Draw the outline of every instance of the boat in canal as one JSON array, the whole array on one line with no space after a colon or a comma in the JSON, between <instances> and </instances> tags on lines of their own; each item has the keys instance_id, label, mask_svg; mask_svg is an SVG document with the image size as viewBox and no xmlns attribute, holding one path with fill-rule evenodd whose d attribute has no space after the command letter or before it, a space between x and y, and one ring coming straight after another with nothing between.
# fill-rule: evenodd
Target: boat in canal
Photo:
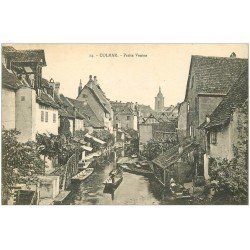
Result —
<instances>
[{"instance_id":1,"label":"boat in canal","mask_svg":"<svg viewBox=\"0 0 250 250\"><path fill-rule=\"evenodd\" d=\"M88 168L91 163L91 161L80 161L78 164L78 171L82 171Z\"/></svg>"},{"instance_id":2,"label":"boat in canal","mask_svg":"<svg viewBox=\"0 0 250 250\"><path fill-rule=\"evenodd\" d=\"M105 185L104 192L108 190L113 190L117 189L121 182L122 182L123 178L123 173L121 169L114 169L116 170L112 170L109 174L109 177L102 183Z\"/></svg>"},{"instance_id":3,"label":"boat in canal","mask_svg":"<svg viewBox=\"0 0 250 250\"><path fill-rule=\"evenodd\" d=\"M93 173L94 169L95 168L88 168L84 170L78 173L78 174L71 178L71 181L74 182L80 182L86 179Z\"/></svg>"},{"instance_id":4,"label":"boat in canal","mask_svg":"<svg viewBox=\"0 0 250 250\"><path fill-rule=\"evenodd\" d=\"M134 163L136 164L120 164L119 167L124 170L123 171L134 174L141 175L149 177L149 176L153 175L153 171L150 169L145 168L138 163Z\"/></svg>"},{"instance_id":5,"label":"boat in canal","mask_svg":"<svg viewBox=\"0 0 250 250\"><path fill-rule=\"evenodd\" d=\"M172 196L175 200L186 200L186 199L188 200L192 198L192 197L189 192L189 189L185 189L182 185L174 182L171 182L170 185L170 189Z\"/></svg>"}]
</instances>

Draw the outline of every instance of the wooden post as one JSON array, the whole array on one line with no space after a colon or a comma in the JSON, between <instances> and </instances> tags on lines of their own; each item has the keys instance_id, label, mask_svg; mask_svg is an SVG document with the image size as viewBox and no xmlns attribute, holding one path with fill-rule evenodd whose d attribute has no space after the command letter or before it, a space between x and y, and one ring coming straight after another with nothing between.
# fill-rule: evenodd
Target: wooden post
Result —
<instances>
[{"instance_id":1,"label":"wooden post","mask_svg":"<svg viewBox=\"0 0 250 250\"><path fill-rule=\"evenodd\" d=\"M164 168L163 172L164 170L164 186L166 186L166 170Z\"/></svg>"}]
</instances>

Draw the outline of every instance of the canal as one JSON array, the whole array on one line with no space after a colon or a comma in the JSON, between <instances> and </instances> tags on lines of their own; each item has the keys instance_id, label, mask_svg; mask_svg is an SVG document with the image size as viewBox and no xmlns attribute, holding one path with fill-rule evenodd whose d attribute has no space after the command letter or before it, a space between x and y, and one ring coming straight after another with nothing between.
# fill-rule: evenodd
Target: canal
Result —
<instances>
[{"instance_id":1,"label":"canal","mask_svg":"<svg viewBox=\"0 0 250 250\"><path fill-rule=\"evenodd\" d=\"M140 175L137 175L125 172L123 174L123 180L113 194L103 193L104 187L103 183L109 176L110 171L115 168L116 154L112 153L108 161L104 164L95 164L94 171L88 178L81 183L77 185L71 186L71 193L65 203L69 205L137 205L147 205L168 204L172 204L166 201L166 191L165 193L161 184L153 177L148 178ZM118 154L119 156L122 154Z\"/></svg>"}]
</instances>

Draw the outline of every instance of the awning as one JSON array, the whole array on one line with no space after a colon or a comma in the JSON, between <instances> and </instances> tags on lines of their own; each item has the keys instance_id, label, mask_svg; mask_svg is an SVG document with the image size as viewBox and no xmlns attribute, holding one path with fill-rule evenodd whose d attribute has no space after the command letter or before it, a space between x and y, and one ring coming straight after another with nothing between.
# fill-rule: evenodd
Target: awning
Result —
<instances>
[{"instance_id":1,"label":"awning","mask_svg":"<svg viewBox=\"0 0 250 250\"><path fill-rule=\"evenodd\" d=\"M91 152L93 149L92 147L86 146L81 146L81 148L87 151Z\"/></svg>"},{"instance_id":2,"label":"awning","mask_svg":"<svg viewBox=\"0 0 250 250\"><path fill-rule=\"evenodd\" d=\"M93 140L96 142L101 144L102 145L106 143L106 142L103 141L95 137L88 134L86 134L85 137Z\"/></svg>"}]
</instances>

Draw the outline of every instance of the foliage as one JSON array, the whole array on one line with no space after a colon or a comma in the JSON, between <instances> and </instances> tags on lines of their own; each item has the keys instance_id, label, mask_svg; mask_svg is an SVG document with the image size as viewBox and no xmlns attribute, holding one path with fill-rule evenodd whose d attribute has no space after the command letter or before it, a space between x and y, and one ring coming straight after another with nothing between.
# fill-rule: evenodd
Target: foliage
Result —
<instances>
[{"instance_id":1,"label":"foliage","mask_svg":"<svg viewBox=\"0 0 250 250\"><path fill-rule=\"evenodd\" d=\"M101 130L97 130L93 131L92 136L93 136L107 143L104 146L111 146L114 144L114 140L115 140L113 133L112 135L108 130L104 130L105 129ZM92 147L94 151L100 150L103 146L103 145L100 144L92 140L91 141L91 147Z\"/></svg>"},{"instance_id":2,"label":"foliage","mask_svg":"<svg viewBox=\"0 0 250 250\"><path fill-rule=\"evenodd\" d=\"M142 156L146 157L148 160L152 160L159 156L161 154L167 151L169 148L174 146L175 144L175 142L171 142L165 141L162 142L154 139L150 139L144 147L144 149L142 153Z\"/></svg>"},{"instance_id":3,"label":"foliage","mask_svg":"<svg viewBox=\"0 0 250 250\"><path fill-rule=\"evenodd\" d=\"M129 146L126 149L126 155L129 155L138 154L139 150L139 139L138 132L132 129L126 129L125 132L129 134L131 137L131 139L127 139L125 140L127 141L129 140L130 142Z\"/></svg>"},{"instance_id":4,"label":"foliage","mask_svg":"<svg viewBox=\"0 0 250 250\"><path fill-rule=\"evenodd\" d=\"M37 134L36 138L37 142L37 144L40 154L51 159L58 156L58 160L59 164L65 164L69 158L75 151L75 150L79 148L79 145L71 140L64 140L64 136L51 134Z\"/></svg>"},{"instance_id":5,"label":"foliage","mask_svg":"<svg viewBox=\"0 0 250 250\"><path fill-rule=\"evenodd\" d=\"M36 142L32 142L22 143L18 142L17 137L20 132L13 130L4 130L3 128L2 133L2 194L2 199L3 203L6 203L12 186L13 186L17 183L25 183L36 182L38 174L43 174L43 163L39 156L39 153L36 146Z\"/></svg>"},{"instance_id":6,"label":"foliage","mask_svg":"<svg viewBox=\"0 0 250 250\"><path fill-rule=\"evenodd\" d=\"M248 198L248 175L247 170L245 166L243 167L238 164L238 159L234 159L230 161L224 159L221 161L214 161L210 169L210 175L212 183L214 183L215 194L213 198L213 202L220 202L223 204L247 204Z\"/></svg>"},{"instance_id":7,"label":"foliage","mask_svg":"<svg viewBox=\"0 0 250 250\"><path fill-rule=\"evenodd\" d=\"M67 138L71 137L72 135L70 131L70 123L68 118L66 117L61 117L60 120L60 126L58 130L59 135L63 135Z\"/></svg>"},{"instance_id":8,"label":"foliage","mask_svg":"<svg viewBox=\"0 0 250 250\"><path fill-rule=\"evenodd\" d=\"M84 139L86 134L88 133L88 129L84 129L86 130L76 130L74 134L75 136L76 137L82 139Z\"/></svg>"}]
</instances>

